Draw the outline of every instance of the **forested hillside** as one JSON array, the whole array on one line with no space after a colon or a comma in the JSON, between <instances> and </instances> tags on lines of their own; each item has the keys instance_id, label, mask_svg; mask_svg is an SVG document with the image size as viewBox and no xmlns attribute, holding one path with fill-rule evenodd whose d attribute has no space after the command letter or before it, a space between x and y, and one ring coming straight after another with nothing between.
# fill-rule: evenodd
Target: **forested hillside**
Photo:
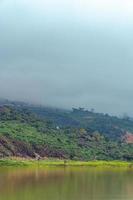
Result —
<instances>
[{"instance_id":1,"label":"forested hillside","mask_svg":"<svg viewBox=\"0 0 133 200\"><path fill-rule=\"evenodd\" d=\"M99 114L92 111L87 111L81 108L70 111L48 108L37 106L30 105L22 103L15 102L1 101L0 106L0 157L9 156L36 157L36 155L40 155L42 157L54 157L66 159L85 160L133 160L133 143L132 139L133 133L133 121L127 117L120 120L118 117L112 117L106 114Z\"/></svg>"}]
</instances>

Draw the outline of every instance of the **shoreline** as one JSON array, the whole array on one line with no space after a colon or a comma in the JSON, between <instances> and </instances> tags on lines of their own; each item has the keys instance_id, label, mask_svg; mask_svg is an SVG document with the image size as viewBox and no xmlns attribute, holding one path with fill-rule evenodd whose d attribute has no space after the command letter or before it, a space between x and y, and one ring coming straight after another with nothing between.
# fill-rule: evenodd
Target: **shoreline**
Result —
<instances>
[{"instance_id":1,"label":"shoreline","mask_svg":"<svg viewBox=\"0 0 133 200\"><path fill-rule=\"evenodd\" d=\"M128 168L133 169L133 162L121 161L78 161L66 160L52 159L38 160L38 161L33 159L17 158L1 158L0 161L0 168L3 167L49 167L51 166L56 167L60 166L65 167L107 167Z\"/></svg>"}]
</instances>

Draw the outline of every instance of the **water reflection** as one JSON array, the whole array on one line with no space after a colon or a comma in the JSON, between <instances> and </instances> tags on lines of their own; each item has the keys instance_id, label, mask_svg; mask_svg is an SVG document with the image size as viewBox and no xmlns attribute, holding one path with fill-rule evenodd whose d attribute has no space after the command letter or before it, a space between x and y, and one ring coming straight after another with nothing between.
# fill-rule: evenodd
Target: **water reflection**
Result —
<instances>
[{"instance_id":1,"label":"water reflection","mask_svg":"<svg viewBox=\"0 0 133 200\"><path fill-rule=\"evenodd\" d=\"M133 192L132 188L133 184L133 170L109 169L87 168L84 167L80 168L79 167L75 168L54 168L50 168L40 169L0 169L0 200L133 200Z\"/></svg>"}]
</instances>

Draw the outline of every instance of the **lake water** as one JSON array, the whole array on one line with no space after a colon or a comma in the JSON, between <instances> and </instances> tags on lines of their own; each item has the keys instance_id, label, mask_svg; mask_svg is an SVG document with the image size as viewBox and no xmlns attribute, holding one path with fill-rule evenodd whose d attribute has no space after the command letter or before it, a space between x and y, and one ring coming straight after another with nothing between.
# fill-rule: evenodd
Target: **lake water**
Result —
<instances>
[{"instance_id":1,"label":"lake water","mask_svg":"<svg viewBox=\"0 0 133 200\"><path fill-rule=\"evenodd\" d=\"M133 200L133 170L111 169L104 169L80 167L70 168L58 168L50 167L52 168L30 169L0 169L0 200Z\"/></svg>"}]
</instances>

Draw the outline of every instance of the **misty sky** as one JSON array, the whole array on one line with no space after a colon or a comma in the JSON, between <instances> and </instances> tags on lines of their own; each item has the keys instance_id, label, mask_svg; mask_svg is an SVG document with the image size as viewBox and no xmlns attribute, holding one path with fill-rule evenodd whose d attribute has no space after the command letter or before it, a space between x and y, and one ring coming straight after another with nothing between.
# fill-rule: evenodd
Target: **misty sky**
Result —
<instances>
[{"instance_id":1,"label":"misty sky","mask_svg":"<svg viewBox=\"0 0 133 200\"><path fill-rule=\"evenodd\" d=\"M129 0L0 0L0 98L5 98L19 100L46 105L64 108L78 107L93 108L99 112L108 112L112 114L118 114L127 113L133 116L133 1Z\"/></svg>"}]
</instances>

